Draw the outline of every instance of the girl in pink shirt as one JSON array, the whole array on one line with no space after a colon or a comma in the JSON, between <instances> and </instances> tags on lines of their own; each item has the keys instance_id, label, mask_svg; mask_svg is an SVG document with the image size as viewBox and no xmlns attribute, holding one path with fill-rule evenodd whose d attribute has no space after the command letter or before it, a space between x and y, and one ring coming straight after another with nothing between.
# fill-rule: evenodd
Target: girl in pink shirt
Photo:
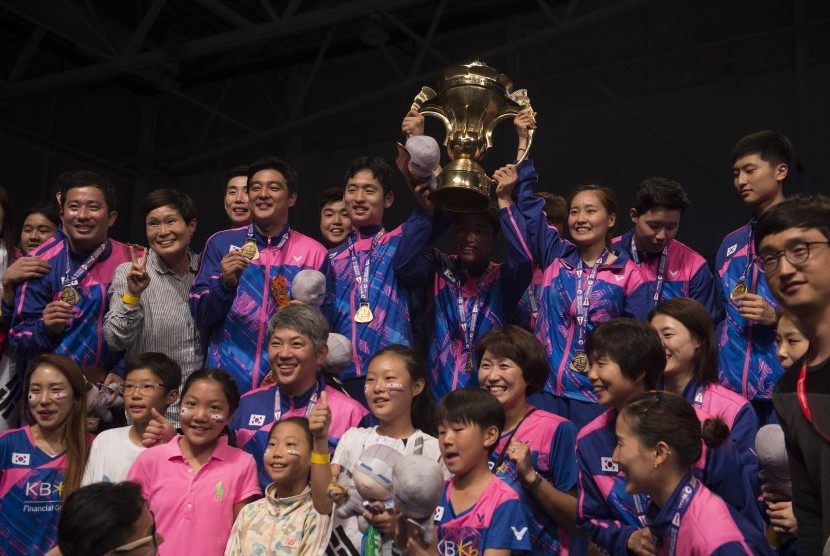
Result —
<instances>
[{"instance_id":1,"label":"girl in pink shirt","mask_svg":"<svg viewBox=\"0 0 830 556\"><path fill-rule=\"evenodd\" d=\"M245 505L260 496L255 462L250 454L229 445L224 432L228 421L239 403L239 394L235 382L226 371L219 369L203 369L193 373L185 383L181 398L180 421L183 434L175 437L168 443L148 449L139 456L129 472L128 479L141 484L149 507L155 517L158 531L165 537L165 543L159 550L159 556L184 554L223 555L236 516Z\"/></svg>"}]
</instances>

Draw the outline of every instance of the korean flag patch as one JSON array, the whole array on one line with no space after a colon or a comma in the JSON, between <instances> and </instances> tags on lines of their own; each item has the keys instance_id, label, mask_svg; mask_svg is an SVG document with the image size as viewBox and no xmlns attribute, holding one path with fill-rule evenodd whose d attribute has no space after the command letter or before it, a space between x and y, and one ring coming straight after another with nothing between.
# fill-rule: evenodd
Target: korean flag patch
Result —
<instances>
[{"instance_id":1,"label":"korean flag patch","mask_svg":"<svg viewBox=\"0 0 830 556\"><path fill-rule=\"evenodd\" d=\"M610 472L617 473L619 470L618 464L612 461L612 457L601 457L601 468L603 472Z\"/></svg>"},{"instance_id":2,"label":"korean flag patch","mask_svg":"<svg viewBox=\"0 0 830 556\"><path fill-rule=\"evenodd\" d=\"M265 416L263 415L252 414L250 417L249 422L249 426L261 426L263 425L265 420Z\"/></svg>"},{"instance_id":3,"label":"korean flag patch","mask_svg":"<svg viewBox=\"0 0 830 556\"><path fill-rule=\"evenodd\" d=\"M30 454L26 453L12 453L11 463L15 465L30 465Z\"/></svg>"}]
</instances>

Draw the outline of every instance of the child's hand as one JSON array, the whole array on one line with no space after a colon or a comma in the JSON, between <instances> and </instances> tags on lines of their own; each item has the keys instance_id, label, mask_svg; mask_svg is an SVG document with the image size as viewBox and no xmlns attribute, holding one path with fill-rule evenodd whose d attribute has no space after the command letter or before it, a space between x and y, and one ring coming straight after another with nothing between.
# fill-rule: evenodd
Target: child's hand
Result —
<instances>
[{"instance_id":1,"label":"child's hand","mask_svg":"<svg viewBox=\"0 0 830 556\"><path fill-rule=\"evenodd\" d=\"M331 422L331 412L327 403L327 394L324 389L320 394L319 400L312 410L309 416L309 428L315 440L328 440L329 433L329 429Z\"/></svg>"},{"instance_id":2,"label":"child's hand","mask_svg":"<svg viewBox=\"0 0 830 556\"><path fill-rule=\"evenodd\" d=\"M424 542L421 528L408 523L406 516L401 513L396 517L395 544L398 548L405 547L406 553L412 556L433 556L439 554L437 547L437 539L430 545Z\"/></svg>"},{"instance_id":3,"label":"child's hand","mask_svg":"<svg viewBox=\"0 0 830 556\"><path fill-rule=\"evenodd\" d=\"M146 428L142 440L142 444L146 447L150 447L169 442L176 434L176 430L170 422L153 407L151 410L151 419Z\"/></svg>"},{"instance_id":4,"label":"child's hand","mask_svg":"<svg viewBox=\"0 0 830 556\"><path fill-rule=\"evenodd\" d=\"M386 509L382 502L374 501L370 504L378 513L374 513L367 511L363 511L363 517L372 525L385 536L391 536L395 534L397 518L397 512L393 509Z\"/></svg>"}]
</instances>

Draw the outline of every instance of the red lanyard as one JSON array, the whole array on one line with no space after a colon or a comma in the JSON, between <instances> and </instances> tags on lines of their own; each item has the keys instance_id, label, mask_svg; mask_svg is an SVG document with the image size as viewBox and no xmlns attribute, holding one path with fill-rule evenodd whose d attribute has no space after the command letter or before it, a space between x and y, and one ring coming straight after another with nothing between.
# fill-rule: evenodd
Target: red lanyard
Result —
<instances>
[{"instance_id":1,"label":"red lanyard","mask_svg":"<svg viewBox=\"0 0 830 556\"><path fill-rule=\"evenodd\" d=\"M814 430L824 441L830 443L830 438L822 432L812 418L810 409L808 403L806 389L806 383L807 361L805 356L805 359L801 369L797 383L797 396L803 414Z\"/></svg>"}]
</instances>

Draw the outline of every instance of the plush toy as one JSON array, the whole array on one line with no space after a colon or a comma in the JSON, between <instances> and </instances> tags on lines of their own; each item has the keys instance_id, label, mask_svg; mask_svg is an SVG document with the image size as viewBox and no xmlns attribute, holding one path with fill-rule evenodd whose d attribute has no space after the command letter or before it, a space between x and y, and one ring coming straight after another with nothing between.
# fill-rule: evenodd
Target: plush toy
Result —
<instances>
[{"instance_id":1,"label":"plush toy","mask_svg":"<svg viewBox=\"0 0 830 556\"><path fill-rule=\"evenodd\" d=\"M335 514L343 519L358 515L358 524L361 531L366 532L367 524L365 519L361 517L364 511L371 511L369 501L378 501L391 504L393 467L403 456L396 450L386 445L376 444L365 449L354 465L352 472L352 484L348 488L346 496L342 496L345 489L342 485L331 486L329 492L338 504Z\"/></svg>"},{"instance_id":2,"label":"plush toy","mask_svg":"<svg viewBox=\"0 0 830 556\"><path fill-rule=\"evenodd\" d=\"M394 466L392 476L392 484L394 507L422 530L422 540L427 544L432 544L434 533L433 515L441 499L444 481L443 471L439 463L421 455L408 455L402 457Z\"/></svg>"}]
</instances>

